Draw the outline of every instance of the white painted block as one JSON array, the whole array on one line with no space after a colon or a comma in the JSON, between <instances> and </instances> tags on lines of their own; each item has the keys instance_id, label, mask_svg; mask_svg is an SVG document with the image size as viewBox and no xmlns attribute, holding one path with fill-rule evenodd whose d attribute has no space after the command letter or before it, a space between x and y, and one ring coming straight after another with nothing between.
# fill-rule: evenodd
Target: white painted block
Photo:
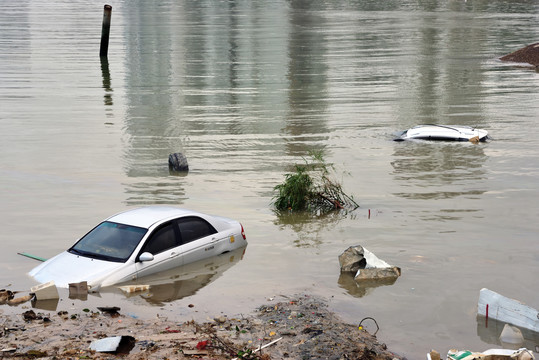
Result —
<instances>
[{"instance_id":1,"label":"white painted block","mask_svg":"<svg viewBox=\"0 0 539 360\"><path fill-rule=\"evenodd\" d=\"M31 288L30 292L35 294L37 300L59 299L59 296L58 291L53 280L49 282L40 284L35 286Z\"/></svg>"},{"instance_id":2,"label":"white painted block","mask_svg":"<svg viewBox=\"0 0 539 360\"><path fill-rule=\"evenodd\" d=\"M478 306L478 314L493 319L537 332L539 332L539 312L531 307L519 301L506 297L488 289L484 288L480 290Z\"/></svg>"}]
</instances>

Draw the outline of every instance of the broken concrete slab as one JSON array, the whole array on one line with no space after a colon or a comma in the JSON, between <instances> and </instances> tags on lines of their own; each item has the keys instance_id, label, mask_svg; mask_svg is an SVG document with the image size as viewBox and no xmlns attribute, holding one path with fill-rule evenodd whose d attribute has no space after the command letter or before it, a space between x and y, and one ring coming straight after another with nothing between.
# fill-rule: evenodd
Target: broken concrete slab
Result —
<instances>
[{"instance_id":1,"label":"broken concrete slab","mask_svg":"<svg viewBox=\"0 0 539 360\"><path fill-rule=\"evenodd\" d=\"M401 274L401 270L399 267L393 266L380 259L374 254L360 245L356 245L348 248L339 256L339 260L341 267L341 272L348 272L355 273L354 279L356 282L369 281L385 281L398 278Z\"/></svg>"},{"instance_id":2,"label":"broken concrete slab","mask_svg":"<svg viewBox=\"0 0 539 360\"><path fill-rule=\"evenodd\" d=\"M360 244L355 246L351 246L342 253L339 257L339 261L341 268L341 272L356 272L361 268L365 268L366 264L366 260L364 254L364 249Z\"/></svg>"},{"instance_id":3,"label":"broken concrete slab","mask_svg":"<svg viewBox=\"0 0 539 360\"><path fill-rule=\"evenodd\" d=\"M401 274L400 268L393 266L394 267L382 268L373 268L359 269L354 278L355 282L365 281L374 281L383 280L394 279L398 278Z\"/></svg>"}]
</instances>

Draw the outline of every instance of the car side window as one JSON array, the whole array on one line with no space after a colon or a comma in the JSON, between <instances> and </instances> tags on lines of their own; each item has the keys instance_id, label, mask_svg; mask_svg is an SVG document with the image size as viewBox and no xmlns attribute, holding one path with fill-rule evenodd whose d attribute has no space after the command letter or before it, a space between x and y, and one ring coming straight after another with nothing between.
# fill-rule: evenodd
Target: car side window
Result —
<instances>
[{"instance_id":1,"label":"car side window","mask_svg":"<svg viewBox=\"0 0 539 360\"><path fill-rule=\"evenodd\" d=\"M178 220L178 224L181 236L181 243L185 244L204 237L217 233L216 229L204 219L197 217L186 217Z\"/></svg>"},{"instance_id":2,"label":"car side window","mask_svg":"<svg viewBox=\"0 0 539 360\"><path fill-rule=\"evenodd\" d=\"M149 252L154 255L158 254L166 250L170 249L179 245L176 236L174 224L171 221L155 230L148 240L143 249L142 252Z\"/></svg>"}]
</instances>

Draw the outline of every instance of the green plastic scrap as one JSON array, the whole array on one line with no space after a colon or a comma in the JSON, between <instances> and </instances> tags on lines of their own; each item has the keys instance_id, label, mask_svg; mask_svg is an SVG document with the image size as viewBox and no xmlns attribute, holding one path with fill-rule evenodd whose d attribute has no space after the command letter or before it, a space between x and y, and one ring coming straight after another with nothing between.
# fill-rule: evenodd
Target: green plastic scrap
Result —
<instances>
[{"instance_id":1,"label":"green plastic scrap","mask_svg":"<svg viewBox=\"0 0 539 360\"><path fill-rule=\"evenodd\" d=\"M47 260L47 259L37 256L33 255L23 252L24 253L19 252L18 254L23 256L31 258L36 260L41 261L43 262Z\"/></svg>"}]
</instances>

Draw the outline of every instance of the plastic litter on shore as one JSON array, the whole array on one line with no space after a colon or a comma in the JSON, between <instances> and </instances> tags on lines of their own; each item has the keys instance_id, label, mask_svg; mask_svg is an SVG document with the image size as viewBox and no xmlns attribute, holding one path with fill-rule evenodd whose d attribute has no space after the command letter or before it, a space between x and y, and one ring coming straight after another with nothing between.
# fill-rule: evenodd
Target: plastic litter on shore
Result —
<instances>
[{"instance_id":1,"label":"plastic litter on shore","mask_svg":"<svg viewBox=\"0 0 539 360\"><path fill-rule=\"evenodd\" d=\"M135 342L135 338L131 336L114 336L96 340L95 340L90 344L89 349L98 352L120 354L127 354L134 346Z\"/></svg>"},{"instance_id":2,"label":"plastic litter on shore","mask_svg":"<svg viewBox=\"0 0 539 360\"><path fill-rule=\"evenodd\" d=\"M480 353L476 352L456 350L449 350L447 360L505 360L503 359L512 360L530 360L535 359L532 352L529 350L524 348L519 350L501 349L490 349Z\"/></svg>"},{"instance_id":3,"label":"plastic litter on shore","mask_svg":"<svg viewBox=\"0 0 539 360\"><path fill-rule=\"evenodd\" d=\"M446 360L535 360L534 353L525 346L530 347L537 352L539 348L539 342L535 341L539 338L539 315L538 311L517 300L508 298L483 287L480 291L478 306L478 333L483 341L500 344L504 349L491 349L481 352L477 352L466 350L449 350ZM433 350L427 354L427 360L440 360L440 355L437 351ZM486 337L486 332L494 332Z\"/></svg>"}]
</instances>

